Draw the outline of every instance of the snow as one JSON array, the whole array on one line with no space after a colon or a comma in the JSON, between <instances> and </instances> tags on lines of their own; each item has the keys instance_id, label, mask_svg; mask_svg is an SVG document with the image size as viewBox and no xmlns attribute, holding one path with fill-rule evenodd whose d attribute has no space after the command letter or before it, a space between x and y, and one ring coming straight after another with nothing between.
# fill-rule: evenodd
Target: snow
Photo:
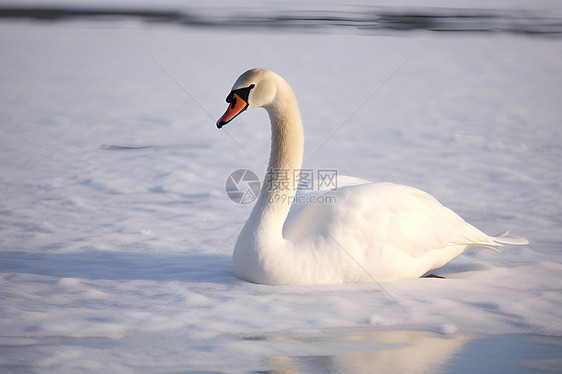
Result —
<instances>
[{"instance_id":1,"label":"snow","mask_svg":"<svg viewBox=\"0 0 562 374\"><path fill-rule=\"evenodd\" d=\"M482 336L513 334L550 338L561 336L562 244L562 129L562 45L559 39L487 34L448 35L427 33L372 35L351 32L299 33L268 30L236 31L143 25L132 21L80 21L49 23L7 20L0 23L0 140L0 367L3 372L98 372L111 367L114 372L254 371L301 367L315 357L333 357L329 364L319 359L318 365L358 369L371 362L412 372L434 370ZM236 169L248 167L263 178L269 147L269 130L265 111L248 111L219 132L213 123L225 110L224 98L240 73L251 67L269 67L290 81L299 99L305 125L306 145L304 167L337 169L341 174L411 185L427 191L481 230L493 234L508 230L531 240L527 247L503 247L501 252L473 249L435 272L447 279L419 279L380 286L367 284L273 287L246 283L235 278L230 264L234 241L252 206L233 204L224 191L225 179ZM554 368L557 343L553 357L531 357L527 367Z\"/></svg>"}]
</instances>

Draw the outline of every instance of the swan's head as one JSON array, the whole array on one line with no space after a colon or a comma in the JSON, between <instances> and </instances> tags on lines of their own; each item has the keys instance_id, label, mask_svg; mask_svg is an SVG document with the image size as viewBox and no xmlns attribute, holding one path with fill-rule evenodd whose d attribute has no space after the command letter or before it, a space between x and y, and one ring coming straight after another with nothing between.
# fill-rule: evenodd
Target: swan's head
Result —
<instances>
[{"instance_id":1,"label":"swan's head","mask_svg":"<svg viewBox=\"0 0 562 374\"><path fill-rule=\"evenodd\" d=\"M242 74L237 80L233 86L231 91L225 100L229 105L226 111L216 124L219 129L228 123L245 110L260 107L266 107L274 101L277 89L277 81L284 81L280 76L266 69L252 69Z\"/></svg>"}]
</instances>

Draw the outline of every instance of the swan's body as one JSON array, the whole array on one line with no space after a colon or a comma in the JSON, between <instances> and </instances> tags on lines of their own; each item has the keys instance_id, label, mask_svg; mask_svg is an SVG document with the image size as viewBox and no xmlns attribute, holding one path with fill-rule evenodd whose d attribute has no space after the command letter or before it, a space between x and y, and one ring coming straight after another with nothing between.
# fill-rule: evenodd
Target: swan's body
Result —
<instances>
[{"instance_id":1,"label":"swan's body","mask_svg":"<svg viewBox=\"0 0 562 374\"><path fill-rule=\"evenodd\" d=\"M343 187L340 181L336 190L323 192L324 203L308 204L289 213L296 191L298 171L301 167L303 154L303 129L297 101L289 85L278 75L268 70L253 69L240 76L227 100L232 105L216 124L220 128L247 108L263 107L268 111L271 123L272 143L268 169L273 182L264 182L257 201L237 240L233 255L233 266L236 277L252 282L271 285L370 282L380 283L419 277L430 270L440 267L459 254L472 247L494 247L501 243L526 244L526 239L508 236L490 237L469 224L430 195L415 188L387 183L371 183L357 179ZM280 183L274 178L280 171L291 179L287 183Z\"/></svg>"}]
</instances>

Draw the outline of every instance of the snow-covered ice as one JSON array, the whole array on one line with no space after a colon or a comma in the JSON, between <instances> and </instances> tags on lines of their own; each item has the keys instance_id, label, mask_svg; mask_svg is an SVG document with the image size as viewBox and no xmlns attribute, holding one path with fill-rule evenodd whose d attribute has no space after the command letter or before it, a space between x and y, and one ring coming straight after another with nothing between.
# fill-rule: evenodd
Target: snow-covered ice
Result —
<instances>
[{"instance_id":1,"label":"snow-covered ice","mask_svg":"<svg viewBox=\"0 0 562 374\"><path fill-rule=\"evenodd\" d=\"M559 370L562 294L562 108L562 39L488 34L437 34L427 33L371 35L350 31L317 33L169 27L111 20L52 23L6 20L0 23L0 264L0 367L2 372L148 372L210 371L237 372L299 368L318 368L420 372L462 369L446 362L464 351L476 357L486 342L521 347L523 335L540 342L552 355L511 357L525 361L521 370ZM505 247L498 253L482 249L471 250L435 272L447 279L418 279L379 286L367 284L273 287L246 283L235 278L231 266L232 245L252 206L231 203L223 188L231 171L247 167L263 177L269 149L269 128L265 111L250 111L219 132L213 123L225 109L224 99L238 74L252 67L266 67L283 75L293 87L301 104L306 136L304 167L337 169L340 174L412 185L428 192L486 233L494 234L507 230L530 239L528 247Z\"/></svg>"}]
</instances>

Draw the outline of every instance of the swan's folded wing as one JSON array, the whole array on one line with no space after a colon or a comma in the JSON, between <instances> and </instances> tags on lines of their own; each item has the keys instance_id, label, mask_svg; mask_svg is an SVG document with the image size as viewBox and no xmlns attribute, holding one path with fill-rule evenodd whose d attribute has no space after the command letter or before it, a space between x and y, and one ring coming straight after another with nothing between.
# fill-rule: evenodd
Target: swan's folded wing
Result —
<instances>
[{"instance_id":1,"label":"swan's folded wing","mask_svg":"<svg viewBox=\"0 0 562 374\"><path fill-rule=\"evenodd\" d=\"M378 183L345 187L325 194L335 197L336 203L310 204L286 221L284 232L287 238L294 240L313 233L328 235L340 245L350 251L355 252L355 248L373 249L391 246L411 257L418 258L433 250L445 248L449 245L479 243L493 245L488 236L466 223L461 217L441 204L429 194L411 187L386 183Z\"/></svg>"}]
</instances>

